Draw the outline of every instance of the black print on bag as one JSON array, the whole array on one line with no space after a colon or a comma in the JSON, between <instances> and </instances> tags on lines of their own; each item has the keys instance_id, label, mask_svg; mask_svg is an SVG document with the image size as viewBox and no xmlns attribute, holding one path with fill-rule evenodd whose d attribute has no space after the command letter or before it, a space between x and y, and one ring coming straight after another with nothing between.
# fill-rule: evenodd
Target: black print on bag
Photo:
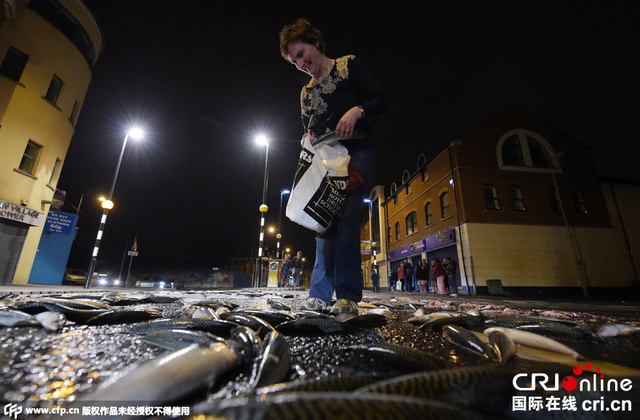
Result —
<instances>
[{"instance_id":1,"label":"black print on bag","mask_svg":"<svg viewBox=\"0 0 640 420\"><path fill-rule=\"evenodd\" d=\"M293 187L295 187L311 165L314 157L314 153L304 147L300 155L294 179Z\"/></svg>"},{"instance_id":2,"label":"black print on bag","mask_svg":"<svg viewBox=\"0 0 640 420\"><path fill-rule=\"evenodd\" d=\"M347 179L343 177L336 177L332 178L326 173L323 180L305 208L304 211L317 222L326 229L337 215L343 206L346 196Z\"/></svg>"}]
</instances>

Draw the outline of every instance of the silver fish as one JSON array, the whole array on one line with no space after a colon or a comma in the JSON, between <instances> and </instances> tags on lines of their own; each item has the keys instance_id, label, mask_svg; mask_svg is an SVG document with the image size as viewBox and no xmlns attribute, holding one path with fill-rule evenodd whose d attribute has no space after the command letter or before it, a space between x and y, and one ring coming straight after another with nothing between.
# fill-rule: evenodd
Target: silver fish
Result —
<instances>
[{"instance_id":1,"label":"silver fish","mask_svg":"<svg viewBox=\"0 0 640 420\"><path fill-rule=\"evenodd\" d=\"M493 414L498 416L511 414L513 390L512 378L518 371L496 366L473 366L414 373L377 382L353 391L355 395L364 394L384 394L393 395L398 394L413 397L447 401L469 409L478 410L479 413Z\"/></svg>"},{"instance_id":2,"label":"silver fish","mask_svg":"<svg viewBox=\"0 0 640 420\"><path fill-rule=\"evenodd\" d=\"M439 369L443 367L443 362L424 351L414 349L404 346L387 343L366 343L364 344L352 345L344 348L353 356L350 360L351 364L361 365L369 371L383 372L387 372L391 370L402 372L402 374L410 372Z\"/></svg>"},{"instance_id":3,"label":"silver fish","mask_svg":"<svg viewBox=\"0 0 640 420\"><path fill-rule=\"evenodd\" d=\"M604 338L618 337L623 336L627 336L636 333L640 330L640 326L636 325L632 325L616 323L608 323L601 326L597 331L597 335Z\"/></svg>"},{"instance_id":4,"label":"silver fish","mask_svg":"<svg viewBox=\"0 0 640 420\"><path fill-rule=\"evenodd\" d=\"M504 334L511 339L514 343L526 346L569 355L578 360L583 358L578 352L563 344L544 336L523 330L497 327L492 327L484 330L484 334L490 334L493 332L499 332Z\"/></svg>"},{"instance_id":5,"label":"silver fish","mask_svg":"<svg viewBox=\"0 0 640 420\"><path fill-rule=\"evenodd\" d=\"M226 343L217 343L209 347L201 347L195 344L183 349L163 354L105 382L92 392L80 395L69 407L81 407L84 402L102 402L104 406L108 402L120 404L124 401L131 402L135 405L150 405L179 401L199 389L206 389L215 383L217 379L232 369L240 365L241 359L239 352L234 348L234 342L230 341ZM104 416L105 419L115 419L138 418L125 415L120 416ZM80 416L66 418L85 418Z\"/></svg>"},{"instance_id":6,"label":"silver fish","mask_svg":"<svg viewBox=\"0 0 640 420\"><path fill-rule=\"evenodd\" d=\"M357 331L357 328L350 325L331 318L299 318L294 320L282 323L277 326L276 330L286 335L317 335L337 333L347 333Z\"/></svg>"},{"instance_id":7,"label":"silver fish","mask_svg":"<svg viewBox=\"0 0 640 420\"><path fill-rule=\"evenodd\" d=\"M29 314L25 313L21 311L9 309L2 309L0 312L0 325L8 327L29 326L36 326L40 325L38 321L33 317Z\"/></svg>"},{"instance_id":8,"label":"silver fish","mask_svg":"<svg viewBox=\"0 0 640 420\"><path fill-rule=\"evenodd\" d=\"M203 331L175 330L169 330L167 331L156 331L142 337L142 341L169 350L176 350L187 347L193 344L197 344L203 347L209 347L218 342L224 342L223 338L214 335Z\"/></svg>"},{"instance_id":9,"label":"silver fish","mask_svg":"<svg viewBox=\"0 0 640 420\"><path fill-rule=\"evenodd\" d=\"M270 419L294 419L298 420L327 419L378 419L382 420L395 419L450 419L454 420L477 419L479 415L451 403L397 395L370 395L366 394L354 395L347 393L328 393L295 393L279 394L262 396L258 399L248 397L224 400L218 404L211 405L210 409L211 413L195 413L198 419L209 420L224 418L229 419L251 419L255 420Z\"/></svg>"},{"instance_id":10,"label":"silver fish","mask_svg":"<svg viewBox=\"0 0 640 420\"><path fill-rule=\"evenodd\" d=\"M66 324L66 316L62 313L47 311L35 315L35 319L46 329L52 331L57 331L61 328Z\"/></svg>"},{"instance_id":11,"label":"silver fish","mask_svg":"<svg viewBox=\"0 0 640 420\"><path fill-rule=\"evenodd\" d=\"M250 382L251 388L267 386L282 381L285 377L290 365L291 357L289 345L283 335L275 331L270 331L265 338L265 345L260 359L255 368Z\"/></svg>"},{"instance_id":12,"label":"silver fish","mask_svg":"<svg viewBox=\"0 0 640 420\"><path fill-rule=\"evenodd\" d=\"M445 325L442 330L445 338L446 338L452 343L492 361L500 361L500 358L492 346L484 342L476 335L470 331L458 326Z\"/></svg>"},{"instance_id":13,"label":"silver fish","mask_svg":"<svg viewBox=\"0 0 640 420\"><path fill-rule=\"evenodd\" d=\"M238 326L235 323L222 320L208 319L176 318L174 319L160 319L146 322L132 327L127 331L131 333L146 334L156 331L182 329L206 331L219 336L228 337L231 330Z\"/></svg>"},{"instance_id":14,"label":"silver fish","mask_svg":"<svg viewBox=\"0 0 640 420\"><path fill-rule=\"evenodd\" d=\"M381 380L379 376L337 376L333 377L326 377L311 380L307 379L303 379L289 382L284 382L256 389L256 395L279 393L323 392L350 392L355 390L372 384Z\"/></svg>"}]
</instances>

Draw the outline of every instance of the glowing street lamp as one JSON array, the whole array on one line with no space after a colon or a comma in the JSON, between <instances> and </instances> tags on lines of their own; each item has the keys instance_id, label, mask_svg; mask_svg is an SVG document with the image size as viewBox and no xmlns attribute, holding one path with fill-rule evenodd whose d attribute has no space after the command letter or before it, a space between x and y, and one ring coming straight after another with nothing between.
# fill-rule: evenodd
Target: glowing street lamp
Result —
<instances>
[{"instance_id":1,"label":"glowing street lamp","mask_svg":"<svg viewBox=\"0 0 640 420\"><path fill-rule=\"evenodd\" d=\"M283 188L280 191L280 204L279 215L278 228L278 232L276 236L277 240L277 247L276 258L280 258L280 239L282 238L281 231L282 207L283 195L287 195L290 194L290 190Z\"/></svg>"},{"instance_id":2,"label":"glowing street lamp","mask_svg":"<svg viewBox=\"0 0 640 420\"><path fill-rule=\"evenodd\" d=\"M370 198L366 197L363 200L364 203L368 203L369 204L370 212L370 237L372 254L373 264L374 266L377 265L376 258L376 249L377 245L374 239L373 222L373 202Z\"/></svg>"},{"instance_id":3,"label":"glowing street lamp","mask_svg":"<svg viewBox=\"0 0 640 420\"><path fill-rule=\"evenodd\" d=\"M92 276L96 265L99 248L107 218L108 213L113 207L113 202L111 201L120 169L124 153L129 137L135 140L141 139L143 136L143 131L139 128L131 128L125 136L113 179L109 193L108 198L101 198L103 211L94 247L90 264L85 282L84 288L86 289L90 288Z\"/></svg>"},{"instance_id":4,"label":"glowing street lamp","mask_svg":"<svg viewBox=\"0 0 640 420\"><path fill-rule=\"evenodd\" d=\"M269 141L265 135L259 135L256 139L256 143L265 147L265 165L264 178L262 202L259 208L261 215L258 254L256 262L256 272L254 278L254 287L260 287L262 272L262 261L264 237L265 219L265 215L268 210L268 206L266 204L268 184L268 172L269 168L268 164L269 148Z\"/></svg>"}]
</instances>

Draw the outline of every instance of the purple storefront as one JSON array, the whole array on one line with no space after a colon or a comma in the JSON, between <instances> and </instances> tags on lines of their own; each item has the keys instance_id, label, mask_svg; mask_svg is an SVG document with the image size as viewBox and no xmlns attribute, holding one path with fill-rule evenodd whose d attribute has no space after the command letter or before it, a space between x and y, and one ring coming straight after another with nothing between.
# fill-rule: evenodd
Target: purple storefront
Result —
<instances>
[{"instance_id":1,"label":"purple storefront","mask_svg":"<svg viewBox=\"0 0 640 420\"><path fill-rule=\"evenodd\" d=\"M406 257L411 262L414 268L414 274L417 263L420 259L426 258L429 263L436 257L441 261L448 256L458 261L458 255L455 229L451 228L442 231L412 243L390 251L387 254L389 265L389 273L391 273L390 285L395 284L397 269ZM468 288L460 285L460 264L458 264L458 269L456 273L456 279L458 283L459 292L468 293ZM414 277L414 284L411 290L417 290Z\"/></svg>"}]
</instances>

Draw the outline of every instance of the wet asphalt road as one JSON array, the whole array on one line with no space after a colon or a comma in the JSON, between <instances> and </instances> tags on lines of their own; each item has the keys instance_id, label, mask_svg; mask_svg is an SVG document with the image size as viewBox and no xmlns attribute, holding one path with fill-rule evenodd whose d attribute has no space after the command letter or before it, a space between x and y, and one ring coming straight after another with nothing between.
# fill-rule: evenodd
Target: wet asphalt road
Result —
<instances>
[{"instance_id":1,"label":"wet asphalt road","mask_svg":"<svg viewBox=\"0 0 640 420\"><path fill-rule=\"evenodd\" d=\"M444 340L441 334L427 334L406 322L413 314L408 305L413 304L433 310L465 310L476 308L488 315L508 314L553 316L558 314L576 321L588 323L595 328L608 322L640 324L640 303L631 301L543 301L481 296L461 296L456 298L414 293L364 292L364 301L397 305L398 309L386 326L354 334L313 337L287 337L291 352L291 366L285 380L292 381L305 378L348 377L374 371L377 375L394 376L405 373L392 366L367 366L367 361L357 364L346 360L340 348L365 342L387 342L425 351L442 361L442 368L471 366L487 362L483 359ZM141 341L139 336L123 333L129 325L117 324L96 326L76 325L67 327L56 333L33 327L5 327L0 331L0 364L2 371L0 386L0 404L18 404L25 407L52 407L65 404L65 400L94 389L99 384L137 364L157 357L164 351ZM267 299L278 299L296 310L306 297L306 290L276 289L161 291L149 289L84 289L76 287L52 286L0 286L0 297L25 299L65 294L92 295L140 293L212 296L221 300L225 299L244 308L268 309ZM640 334L603 341L571 342L573 347L589 359L602 360L640 370ZM241 395L248 371L238 371L226 377L224 382L200 398L226 398ZM149 305L159 308L166 319L182 316L183 305L177 303Z\"/></svg>"}]
</instances>

